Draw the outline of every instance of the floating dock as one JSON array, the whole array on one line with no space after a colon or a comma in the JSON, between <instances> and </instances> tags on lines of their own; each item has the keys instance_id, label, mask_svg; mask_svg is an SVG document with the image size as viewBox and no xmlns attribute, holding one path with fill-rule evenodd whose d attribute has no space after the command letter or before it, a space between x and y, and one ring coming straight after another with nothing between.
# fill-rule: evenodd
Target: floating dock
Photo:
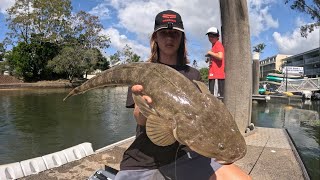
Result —
<instances>
[{"instance_id":1,"label":"floating dock","mask_svg":"<svg viewBox=\"0 0 320 180\"><path fill-rule=\"evenodd\" d=\"M296 102L302 102L303 100L302 96L298 95L289 96L281 95L252 95L252 99L253 101L264 102L281 102L285 103Z\"/></svg>"},{"instance_id":2,"label":"floating dock","mask_svg":"<svg viewBox=\"0 0 320 180\"><path fill-rule=\"evenodd\" d=\"M247 146L247 152L246 156L234 163L255 180L273 180L277 179L286 180L284 179L293 180L309 179L307 172L286 130L285 129L271 128L256 127L255 130L250 132L245 138ZM115 169L119 169L119 164L122 158L123 153L133 141L134 137L126 139L97 150L90 155L83 158L82 159L67 163L58 167L43 171L39 173L23 177L20 179L31 180L44 180L42 179L51 180L56 179L60 180L73 179L86 179L99 169L104 169L104 166L107 165Z\"/></svg>"}]
</instances>

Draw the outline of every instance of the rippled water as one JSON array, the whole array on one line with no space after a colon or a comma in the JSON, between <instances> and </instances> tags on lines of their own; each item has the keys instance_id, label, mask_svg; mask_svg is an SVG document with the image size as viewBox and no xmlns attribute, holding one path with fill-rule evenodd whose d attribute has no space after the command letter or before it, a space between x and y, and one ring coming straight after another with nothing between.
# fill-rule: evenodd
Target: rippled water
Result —
<instances>
[{"instance_id":1,"label":"rippled water","mask_svg":"<svg viewBox=\"0 0 320 180\"><path fill-rule=\"evenodd\" d=\"M127 87L117 87L92 90L82 95L69 98L65 103L62 100L70 90L59 89L45 90L0 90L0 164L5 164L15 162L40 156L61 150L84 142L92 142L94 150L134 135L135 131L135 121L132 115L132 109L126 109L125 104ZM319 121L320 105L320 101L311 102L284 104L271 102L258 104L253 104L252 113L252 121L257 126L264 127L287 128L297 147L303 161L312 179L320 179L320 125Z\"/></svg>"},{"instance_id":2,"label":"rippled water","mask_svg":"<svg viewBox=\"0 0 320 180\"><path fill-rule=\"evenodd\" d=\"M320 101L307 101L303 102L299 102L287 104L279 103L253 104L252 118L252 122L257 126L263 127L286 128L291 136L301 158L304 163L309 175L311 179L320 179L320 120L319 116L320 112Z\"/></svg>"},{"instance_id":3,"label":"rippled water","mask_svg":"<svg viewBox=\"0 0 320 180\"><path fill-rule=\"evenodd\" d=\"M85 142L92 142L94 150L134 135L135 129L135 121L132 116L132 109L125 109L125 103L127 87L119 87L117 88L109 88L92 90L82 95L73 97L64 102L62 100L70 90L28 90L0 91L0 164L10 163L39 156L58 151Z\"/></svg>"}]
</instances>

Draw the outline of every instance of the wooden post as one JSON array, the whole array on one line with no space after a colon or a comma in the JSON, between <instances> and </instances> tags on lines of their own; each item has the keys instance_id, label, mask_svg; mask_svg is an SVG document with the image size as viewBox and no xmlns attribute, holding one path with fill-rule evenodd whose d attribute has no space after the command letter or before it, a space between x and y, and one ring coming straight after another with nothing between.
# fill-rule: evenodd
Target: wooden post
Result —
<instances>
[{"instance_id":1,"label":"wooden post","mask_svg":"<svg viewBox=\"0 0 320 180\"><path fill-rule=\"evenodd\" d=\"M225 95L224 102L235 120L241 133L244 134L251 121L252 97L252 64L250 39L248 11L247 6L247 0L220 0L220 5L222 28L222 34L223 44L225 48L225 57L226 61L225 68L226 73L225 88Z\"/></svg>"}]
</instances>

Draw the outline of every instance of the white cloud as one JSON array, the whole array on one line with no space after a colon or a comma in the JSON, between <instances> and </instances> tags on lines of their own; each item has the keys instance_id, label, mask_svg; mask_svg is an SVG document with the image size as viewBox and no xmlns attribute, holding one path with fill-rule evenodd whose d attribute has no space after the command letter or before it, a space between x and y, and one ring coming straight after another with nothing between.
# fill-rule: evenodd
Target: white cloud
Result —
<instances>
[{"instance_id":1,"label":"white cloud","mask_svg":"<svg viewBox=\"0 0 320 180\"><path fill-rule=\"evenodd\" d=\"M269 9L271 4L275 2L274 0L249 0L248 6L249 10L250 29L251 36L252 35L257 37L259 36L261 32L266 31L271 28L278 28L279 26L278 20L275 20L270 13Z\"/></svg>"},{"instance_id":2,"label":"white cloud","mask_svg":"<svg viewBox=\"0 0 320 180\"><path fill-rule=\"evenodd\" d=\"M140 40L149 42L148 41L148 40L152 32L154 23L154 17L157 12L160 12L163 8L159 7L157 3L151 2L147 2L145 3L141 1L134 1L136 2L131 2L124 7L118 10L119 25L127 30L127 31L135 33Z\"/></svg>"},{"instance_id":3,"label":"white cloud","mask_svg":"<svg viewBox=\"0 0 320 180\"><path fill-rule=\"evenodd\" d=\"M252 7L256 7L257 9L261 9L261 7L267 4L275 3L277 0L249 0L247 1L250 6Z\"/></svg>"},{"instance_id":4,"label":"white cloud","mask_svg":"<svg viewBox=\"0 0 320 180\"><path fill-rule=\"evenodd\" d=\"M110 10L108 9L108 5L106 4L99 4L99 5L95 7L90 11L88 12L91 14L95 16L97 16L102 20L111 18L110 17Z\"/></svg>"},{"instance_id":5,"label":"white cloud","mask_svg":"<svg viewBox=\"0 0 320 180\"><path fill-rule=\"evenodd\" d=\"M99 4L90 11L91 14L99 16L100 19L111 19L110 16L116 21L107 22L112 24L113 28L110 28L110 24L106 25L105 24L106 32L110 33L112 42L111 45L116 50L121 50L126 43L135 50L140 53L142 57L147 57L149 54L149 47L145 45L149 43L149 39L153 29L155 15L162 10L168 9L172 9L178 12L182 17L188 41L188 48L190 60L196 59L204 62L204 55L210 47L206 36L204 35L207 29L212 26L221 27L220 16L220 8L218 0L160 0L105 0L104 2ZM258 37L260 33L269 29L278 27L278 21L273 18L270 13L270 5L276 2L276 0L248 0L249 13L250 19L250 23L255 25L250 27L251 34ZM0 11L4 13L4 9L9 7L14 4L14 0L0 0ZM119 32L127 32L134 35L129 37L120 34ZM207 65L201 62L198 62L198 65ZM112 8L114 10L112 14L110 14ZM129 40L135 37L134 40Z\"/></svg>"},{"instance_id":6,"label":"white cloud","mask_svg":"<svg viewBox=\"0 0 320 180\"><path fill-rule=\"evenodd\" d=\"M273 37L277 46L278 46L279 52L280 54L284 54L295 55L315 48L319 47L320 37L320 29L315 29L312 33L308 34L308 38L301 37L299 28L297 28L291 33L293 34L285 34L283 35L278 32L273 32Z\"/></svg>"},{"instance_id":7,"label":"white cloud","mask_svg":"<svg viewBox=\"0 0 320 180\"><path fill-rule=\"evenodd\" d=\"M299 18L298 16L295 20L295 24L298 28L298 26L306 25L307 23L304 19L299 16Z\"/></svg>"},{"instance_id":8,"label":"white cloud","mask_svg":"<svg viewBox=\"0 0 320 180\"><path fill-rule=\"evenodd\" d=\"M109 28L104 30L103 30L102 34L104 34L110 37L111 43L111 47L117 50L122 50L125 46L126 44L132 48L133 52L134 52L138 55L141 56L141 60L145 61L150 52L150 48L142 45L136 41L128 39L126 35L120 33L117 29L113 28Z\"/></svg>"},{"instance_id":9,"label":"white cloud","mask_svg":"<svg viewBox=\"0 0 320 180\"><path fill-rule=\"evenodd\" d=\"M0 3L0 12L4 14L6 14L6 9L10 8L13 4L14 5L15 0L1 0Z\"/></svg>"},{"instance_id":10,"label":"white cloud","mask_svg":"<svg viewBox=\"0 0 320 180\"><path fill-rule=\"evenodd\" d=\"M188 50L190 55L190 60L196 59L199 60L204 61L204 55L210 47L205 33L208 28L212 26L221 27L220 16L220 8L218 0L160 0L162 1L156 0L105 0L104 3L114 9L117 17L117 25L112 26L120 29L117 29L122 32L126 31L136 35L136 42L144 42L141 44L147 44L153 29L155 15L162 10L172 9L178 12L182 17L186 34L188 41ZM249 0L248 3L250 20L250 24L255 24L249 27L252 29L250 31L252 35L257 36L262 32L272 28L278 28L279 25L278 20L274 19L270 13L270 4L278 2L275 0ZM198 62L199 65L203 64Z\"/></svg>"},{"instance_id":11,"label":"white cloud","mask_svg":"<svg viewBox=\"0 0 320 180\"><path fill-rule=\"evenodd\" d=\"M221 27L220 16L220 8L218 0L213 1L211 0L174 0L176 1L168 0L148 0L150 1L142 0L137 0L133 1L129 0L109 0L104 2L113 8L117 14L117 20L118 24L112 26L119 28L118 31L126 31L135 34L137 39L134 43L143 42L142 44L149 44L149 40L154 28L154 19L156 14L163 10L171 9L179 13L182 17L186 34L188 41L188 50L190 55L190 60L204 57L204 55L211 47L205 34L208 28L212 26ZM139 51L139 53L146 52L145 56L149 56L149 50L147 51ZM123 47L121 44L119 51ZM149 46L147 47L139 45L149 49ZM115 42L113 40L111 44ZM136 47L139 44L135 44ZM198 65L202 63L198 63Z\"/></svg>"},{"instance_id":12,"label":"white cloud","mask_svg":"<svg viewBox=\"0 0 320 180\"><path fill-rule=\"evenodd\" d=\"M187 40L190 61L198 60L198 66L207 66L204 62L204 55L210 48L210 44L204 34L208 28L212 26L221 27L220 16L220 11L219 0L141 0L106 0L92 9L89 13L96 15L107 21L103 21L105 29L104 32L110 36L112 41L111 45L114 50L121 50L127 44L144 59L148 57L150 52L149 43L149 39L153 29L155 15L162 10L168 9L172 9L178 12L182 17L188 42ZM259 36L263 32L279 28L279 24L278 19L271 14L273 8L280 4L278 0L247 0L249 13L251 35L262 41L268 41L267 37L271 39L270 35L261 40ZM277 32L273 33L274 43L274 48L279 47L279 53L288 53L292 54L295 51L300 51L309 50L311 46L314 47L319 38L319 30L309 34L308 39L300 37L299 29L289 34L280 34L281 29ZM14 0L0 0L0 12L5 13L5 10L14 4ZM304 23L302 19L296 19L297 27ZM302 47L299 47L301 43Z\"/></svg>"},{"instance_id":13,"label":"white cloud","mask_svg":"<svg viewBox=\"0 0 320 180\"><path fill-rule=\"evenodd\" d=\"M131 32L136 33L139 38L143 37L148 36L152 33L154 22L155 15L159 12L163 10L170 9L174 10L179 13L182 17L184 24L185 30L188 36L196 37L203 36L204 32L211 26L215 26L220 27L220 8L217 0L216 1L206 0L178 0L174 1L170 0L161 0L163 1L153 0L147 1L143 0L129 1L117 0L113 0L110 4L114 8L118 10L118 14L119 24L124 28Z\"/></svg>"}]
</instances>

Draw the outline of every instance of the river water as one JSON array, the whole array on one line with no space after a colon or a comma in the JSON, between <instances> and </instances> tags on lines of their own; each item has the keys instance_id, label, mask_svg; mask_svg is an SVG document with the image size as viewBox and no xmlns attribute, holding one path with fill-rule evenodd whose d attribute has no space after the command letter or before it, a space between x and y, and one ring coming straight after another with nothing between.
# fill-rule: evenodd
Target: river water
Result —
<instances>
[{"instance_id":1,"label":"river water","mask_svg":"<svg viewBox=\"0 0 320 180\"><path fill-rule=\"evenodd\" d=\"M135 130L135 121L132 115L132 109L126 109L125 104L127 87L116 87L92 90L82 95L69 98L65 103L62 100L70 90L61 89L29 90L0 90L0 165L37 157L64 149L85 142L91 142L95 150L128 137L134 136ZM320 105L320 101L309 101L303 102L279 103L273 102L253 104L252 113L252 122L257 126L264 127L287 128L288 131L294 142L311 178L316 179L320 179L320 125L319 121Z\"/></svg>"}]
</instances>

